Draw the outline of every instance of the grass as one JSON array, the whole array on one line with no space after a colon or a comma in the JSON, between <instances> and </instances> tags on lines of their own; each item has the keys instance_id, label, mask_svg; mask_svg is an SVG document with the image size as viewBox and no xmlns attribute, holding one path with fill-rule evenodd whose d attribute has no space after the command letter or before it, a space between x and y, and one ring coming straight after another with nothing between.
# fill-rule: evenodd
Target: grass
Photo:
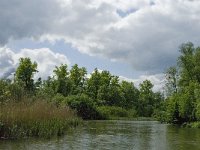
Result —
<instances>
[{"instance_id":1,"label":"grass","mask_svg":"<svg viewBox=\"0 0 200 150\"><path fill-rule=\"evenodd\" d=\"M80 120L75 114L72 110L67 107L58 107L52 104L45 101L39 100L33 102L29 102L25 101L16 103L8 103L0 106L0 138L9 138L34 137L40 137L49 138L53 136L59 136L65 133L65 132L68 128L77 126L80 121Z\"/></svg>"}]
</instances>

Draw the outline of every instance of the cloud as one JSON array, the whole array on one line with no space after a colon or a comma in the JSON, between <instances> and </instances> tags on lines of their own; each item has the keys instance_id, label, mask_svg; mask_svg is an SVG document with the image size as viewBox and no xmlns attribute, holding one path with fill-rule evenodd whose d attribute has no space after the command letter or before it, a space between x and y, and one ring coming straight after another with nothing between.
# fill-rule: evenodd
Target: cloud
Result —
<instances>
[{"instance_id":1,"label":"cloud","mask_svg":"<svg viewBox=\"0 0 200 150\"><path fill-rule=\"evenodd\" d=\"M154 85L153 87L153 91L158 92L158 91L162 92L164 91L165 81L166 81L165 78L164 74L156 74L152 75L142 75L140 76L136 79L131 79L123 76L119 76L119 78L121 81L124 80L129 82L133 82L136 87L139 88L139 86L142 82L146 80L150 80L153 85Z\"/></svg>"},{"instance_id":2,"label":"cloud","mask_svg":"<svg viewBox=\"0 0 200 150\"><path fill-rule=\"evenodd\" d=\"M14 52L5 47L1 48L0 49L0 66L1 70L0 73L0 77L4 77L2 78L9 76L12 72L14 64L13 55L14 57Z\"/></svg>"},{"instance_id":3,"label":"cloud","mask_svg":"<svg viewBox=\"0 0 200 150\"><path fill-rule=\"evenodd\" d=\"M36 0L32 1L20 0L14 0L10 1L6 0L1 0L0 3L0 18L1 22L0 27L0 45L5 45L9 40L14 39L33 38L37 39L38 38L42 35L48 33L51 29L51 27L55 26L56 22L59 18L61 11L59 11L60 7L59 2L56 0Z\"/></svg>"},{"instance_id":4,"label":"cloud","mask_svg":"<svg viewBox=\"0 0 200 150\"><path fill-rule=\"evenodd\" d=\"M14 52L8 48L5 47L0 49L0 68L3 69L1 74L0 75L1 78L5 78L11 76L13 72L15 72L16 69L18 65L19 58L24 57L28 57L32 59L30 60L37 62L38 66L38 68L37 68L39 72L35 75L35 78L41 77L44 79L48 78L46 77L52 74L53 69L61 64L70 64L70 62L66 56L62 54L56 53L55 53L51 50L47 48L33 49L23 49L17 53Z\"/></svg>"},{"instance_id":5,"label":"cloud","mask_svg":"<svg viewBox=\"0 0 200 150\"><path fill-rule=\"evenodd\" d=\"M128 62L135 70L146 71L152 73L160 73L167 67L175 63L176 57L179 55L177 50L179 45L184 42L190 41L200 45L199 41L200 29L200 20L199 16L200 12L200 1L196 0L191 1L191 0L133 0L91 0L37 0L33 1L19 0L10 1L6 0L1 0L0 5L0 18L1 22L0 27L2 29L0 32L0 44L5 45L9 40L14 39L32 38L36 39L45 40L47 39L53 41L64 39L66 43L69 43L81 52L90 55L96 55L108 58L114 61L121 61Z\"/></svg>"}]
</instances>

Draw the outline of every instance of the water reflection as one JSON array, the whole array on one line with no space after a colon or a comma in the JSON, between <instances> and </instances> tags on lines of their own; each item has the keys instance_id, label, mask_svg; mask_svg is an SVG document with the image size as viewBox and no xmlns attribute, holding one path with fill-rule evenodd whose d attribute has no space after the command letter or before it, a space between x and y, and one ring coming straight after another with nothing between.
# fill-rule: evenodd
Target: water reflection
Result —
<instances>
[{"instance_id":1,"label":"water reflection","mask_svg":"<svg viewBox=\"0 0 200 150\"><path fill-rule=\"evenodd\" d=\"M197 129L181 128L173 126L168 126L167 130L167 134L168 144L171 150L172 149L191 150L199 150L200 148L200 129Z\"/></svg>"},{"instance_id":2,"label":"water reflection","mask_svg":"<svg viewBox=\"0 0 200 150\"><path fill-rule=\"evenodd\" d=\"M180 128L168 125L162 124L158 122L154 121L86 121L83 126L79 127L74 130L70 131L66 136L59 138L49 140L33 139L13 141L0 141L0 149L48 149L70 149L97 150L106 150L110 149L119 150L125 149L126 150L175 150L179 149L184 150L195 150L200 148L200 142L199 144L200 134L200 129L190 129Z\"/></svg>"}]
</instances>

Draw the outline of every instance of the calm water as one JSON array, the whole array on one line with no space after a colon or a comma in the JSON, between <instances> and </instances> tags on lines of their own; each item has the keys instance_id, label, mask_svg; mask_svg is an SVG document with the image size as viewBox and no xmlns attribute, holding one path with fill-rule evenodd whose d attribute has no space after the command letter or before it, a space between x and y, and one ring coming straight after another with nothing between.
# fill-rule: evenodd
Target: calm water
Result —
<instances>
[{"instance_id":1,"label":"calm water","mask_svg":"<svg viewBox=\"0 0 200 150\"><path fill-rule=\"evenodd\" d=\"M180 128L168 125L162 124L158 122L154 121L89 121L84 123L84 125L73 130L69 132L66 136L54 139L48 140L35 139L7 141L0 141L0 149L4 150L8 149L19 150L25 149L32 150L32 149L39 150L47 149L49 150L53 149L57 150L62 149L70 149L81 150L79 149L88 150L107 150L111 149L118 150L177 150L200 150L200 129L190 129Z\"/></svg>"}]
</instances>

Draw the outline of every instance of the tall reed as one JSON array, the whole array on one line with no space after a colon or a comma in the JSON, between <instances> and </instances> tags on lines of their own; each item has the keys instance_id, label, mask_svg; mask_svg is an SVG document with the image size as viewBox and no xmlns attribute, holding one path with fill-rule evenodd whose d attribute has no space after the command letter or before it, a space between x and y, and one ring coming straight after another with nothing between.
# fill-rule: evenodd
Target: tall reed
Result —
<instances>
[{"instance_id":1,"label":"tall reed","mask_svg":"<svg viewBox=\"0 0 200 150\"><path fill-rule=\"evenodd\" d=\"M69 127L73 127L77 125L78 124L80 120L78 119L73 111L67 107L58 107L52 104L45 101L39 100L33 102L29 102L26 100L27 101L23 101L16 103L8 103L0 106L0 137L3 138L12 138L27 137L32 136L49 138L52 136L58 136L64 134L64 133Z\"/></svg>"}]
</instances>

